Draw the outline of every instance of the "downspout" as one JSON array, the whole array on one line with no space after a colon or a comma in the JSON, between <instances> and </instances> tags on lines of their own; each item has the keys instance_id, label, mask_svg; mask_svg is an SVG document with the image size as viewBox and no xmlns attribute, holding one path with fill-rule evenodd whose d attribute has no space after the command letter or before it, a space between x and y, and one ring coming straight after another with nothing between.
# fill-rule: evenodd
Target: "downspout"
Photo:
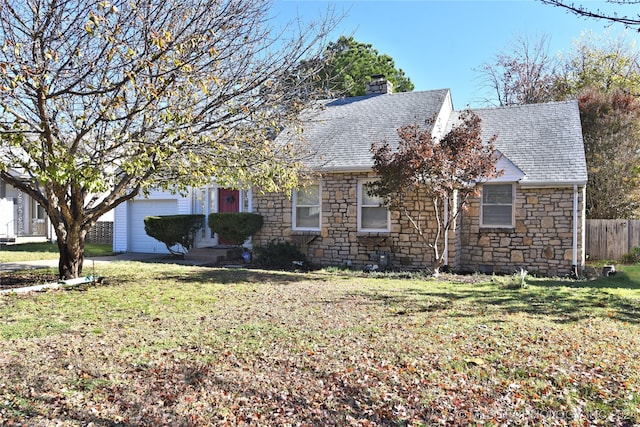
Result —
<instances>
[{"instance_id":1,"label":"downspout","mask_svg":"<svg viewBox=\"0 0 640 427\"><path fill-rule=\"evenodd\" d=\"M581 252L580 256L581 268L583 272L586 264L586 202L586 185L582 187L582 198L581 221Z\"/></svg>"},{"instance_id":2,"label":"downspout","mask_svg":"<svg viewBox=\"0 0 640 427\"><path fill-rule=\"evenodd\" d=\"M449 235L448 230L445 230L444 235L444 245L443 254L444 266L449 267L448 256ZM446 225L448 221L449 207L449 198L445 196L444 207L444 221Z\"/></svg>"},{"instance_id":3,"label":"downspout","mask_svg":"<svg viewBox=\"0 0 640 427\"><path fill-rule=\"evenodd\" d=\"M575 278L579 278L578 269L578 211L579 207L578 202L578 186L574 184L573 211L573 243L572 266Z\"/></svg>"}]
</instances>

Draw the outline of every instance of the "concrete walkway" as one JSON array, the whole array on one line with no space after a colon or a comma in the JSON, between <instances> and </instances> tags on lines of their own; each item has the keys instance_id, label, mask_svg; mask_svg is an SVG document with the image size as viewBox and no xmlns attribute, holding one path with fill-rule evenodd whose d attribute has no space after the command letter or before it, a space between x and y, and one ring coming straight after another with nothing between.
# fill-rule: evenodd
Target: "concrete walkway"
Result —
<instances>
[{"instance_id":1,"label":"concrete walkway","mask_svg":"<svg viewBox=\"0 0 640 427\"><path fill-rule=\"evenodd\" d=\"M137 261L146 262L169 263L188 265L203 265L208 263L208 261L202 260L184 260L173 258L165 254L126 253L123 253L112 256L98 257L85 257L83 265L84 269L90 269L95 262L96 265L118 261ZM0 262L0 271L13 271L48 268L58 268L58 259L51 259L49 260L9 262Z\"/></svg>"}]
</instances>

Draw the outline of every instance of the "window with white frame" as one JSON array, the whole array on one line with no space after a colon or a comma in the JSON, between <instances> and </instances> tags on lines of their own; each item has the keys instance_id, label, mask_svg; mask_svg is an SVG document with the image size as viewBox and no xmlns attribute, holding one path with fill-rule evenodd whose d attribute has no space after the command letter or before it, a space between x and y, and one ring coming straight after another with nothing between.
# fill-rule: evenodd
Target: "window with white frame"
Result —
<instances>
[{"instance_id":1,"label":"window with white frame","mask_svg":"<svg viewBox=\"0 0 640 427\"><path fill-rule=\"evenodd\" d=\"M358 231L389 231L390 226L389 222L389 212L387 208L382 206L383 200L381 197L373 196L368 193L368 188L372 181L359 181L358 186Z\"/></svg>"},{"instance_id":2,"label":"window with white frame","mask_svg":"<svg viewBox=\"0 0 640 427\"><path fill-rule=\"evenodd\" d=\"M320 230L321 218L321 188L319 184L313 184L297 190L293 194L293 228L300 230Z\"/></svg>"},{"instance_id":3,"label":"window with white frame","mask_svg":"<svg viewBox=\"0 0 640 427\"><path fill-rule=\"evenodd\" d=\"M481 226L486 227L514 227L514 205L515 193L513 184L483 184L482 191L480 221Z\"/></svg>"}]
</instances>

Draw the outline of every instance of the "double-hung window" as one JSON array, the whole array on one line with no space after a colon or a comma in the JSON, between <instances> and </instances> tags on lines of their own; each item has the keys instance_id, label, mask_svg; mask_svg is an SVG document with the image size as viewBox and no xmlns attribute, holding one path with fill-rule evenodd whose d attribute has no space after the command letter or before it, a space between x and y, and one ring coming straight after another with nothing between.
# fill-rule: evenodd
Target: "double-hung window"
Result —
<instances>
[{"instance_id":1,"label":"double-hung window","mask_svg":"<svg viewBox=\"0 0 640 427\"><path fill-rule=\"evenodd\" d=\"M321 220L321 188L320 184L313 184L297 190L293 194L293 228L299 230L320 230Z\"/></svg>"},{"instance_id":2,"label":"double-hung window","mask_svg":"<svg viewBox=\"0 0 640 427\"><path fill-rule=\"evenodd\" d=\"M482 188L482 194L480 220L481 226L486 227L514 227L514 198L515 193L513 184L484 184Z\"/></svg>"},{"instance_id":3,"label":"double-hung window","mask_svg":"<svg viewBox=\"0 0 640 427\"><path fill-rule=\"evenodd\" d=\"M360 181L358 184L358 231L376 232L385 232L390 230L390 219L388 209L382 205L384 199L369 194L368 191L369 186L372 181Z\"/></svg>"}]
</instances>

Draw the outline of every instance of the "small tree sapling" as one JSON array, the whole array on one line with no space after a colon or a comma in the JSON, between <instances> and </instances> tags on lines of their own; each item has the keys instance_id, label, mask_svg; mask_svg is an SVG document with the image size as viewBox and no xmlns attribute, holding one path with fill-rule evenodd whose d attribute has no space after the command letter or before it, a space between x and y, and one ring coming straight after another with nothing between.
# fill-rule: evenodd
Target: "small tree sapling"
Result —
<instances>
[{"instance_id":1,"label":"small tree sapling","mask_svg":"<svg viewBox=\"0 0 640 427\"><path fill-rule=\"evenodd\" d=\"M395 151L388 141L372 145L375 171L380 178L369 187L370 194L383 198L385 207L400 212L409 222L420 238L434 253L433 272L437 275L445 263L444 235L453 227L457 218L471 197L478 194L480 188L477 184L499 176L496 165L500 155L494 148L495 135L483 142L479 117L468 109L460 114L458 123L440 139L433 137L432 132L433 119L427 121L428 127L423 129L416 123L398 129L399 145ZM428 222L428 202L431 203L436 223ZM406 203L411 198L412 204Z\"/></svg>"}]
</instances>

